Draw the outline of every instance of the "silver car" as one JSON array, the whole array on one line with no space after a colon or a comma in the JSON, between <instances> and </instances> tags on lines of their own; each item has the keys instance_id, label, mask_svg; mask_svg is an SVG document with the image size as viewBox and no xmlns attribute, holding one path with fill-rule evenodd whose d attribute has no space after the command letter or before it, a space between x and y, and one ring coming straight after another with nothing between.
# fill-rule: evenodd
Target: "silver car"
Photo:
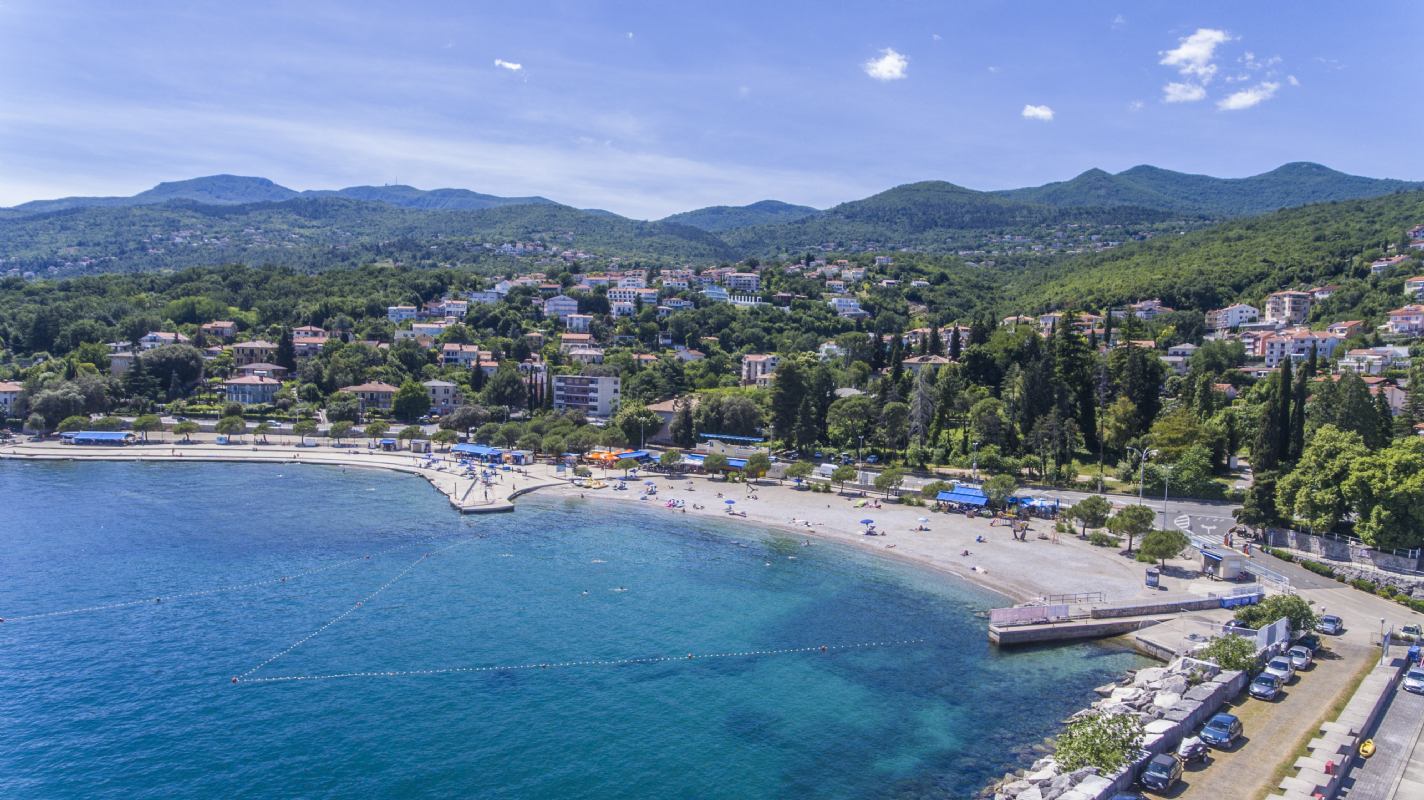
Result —
<instances>
[{"instance_id":1,"label":"silver car","mask_svg":"<svg viewBox=\"0 0 1424 800\"><path fill-rule=\"evenodd\" d=\"M1293 679L1295 672L1291 659L1287 656L1282 655L1272 658L1265 667L1264 673L1277 677L1283 685L1287 684Z\"/></svg>"},{"instance_id":2,"label":"silver car","mask_svg":"<svg viewBox=\"0 0 1424 800\"><path fill-rule=\"evenodd\" d=\"M1313 657L1311 651L1306 647L1302 645L1295 645L1289 649L1286 655L1289 657L1293 669L1298 670L1309 669L1313 663Z\"/></svg>"},{"instance_id":3,"label":"silver car","mask_svg":"<svg viewBox=\"0 0 1424 800\"><path fill-rule=\"evenodd\" d=\"M1403 689L1410 692L1418 694L1424 694L1424 667L1414 667L1407 672L1402 684Z\"/></svg>"}]
</instances>

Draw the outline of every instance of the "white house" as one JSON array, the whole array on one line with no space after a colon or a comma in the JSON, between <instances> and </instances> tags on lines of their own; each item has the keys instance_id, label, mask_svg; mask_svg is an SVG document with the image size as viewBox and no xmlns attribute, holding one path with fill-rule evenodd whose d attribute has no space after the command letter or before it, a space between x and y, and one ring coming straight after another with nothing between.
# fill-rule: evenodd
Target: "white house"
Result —
<instances>
[{"instance_id":1,"label":"white house","mask_svg":"<svg viewBox=\"0 0 1424 800\"><path fill-rule=\"evenodd\" d=\"M620 399L621 379L616 376L556 375L553 378L553 407L559 410L579 410L592 417L606 418L612 415L617 408Z\"/></svg>"},{"instance_id":2,"label":"white house","mask_svg":"<svg viewBox=\"0 0 1424 800\"><path fill-rule=\"evenodd\" d=\"M549 298L545 302L543 308L543 314L545 318L556 318L563 322L569 315L578 313L578 301L573 298L560 294Z\"/></svg>"},{"instance_id":3,"label":"white house","mask_svg":"<svg viewBox=\"0 0 1424 800\"><path fill-rule=\"evenodd\" d=\"M1217 331L1234 329L1258 321L1260 317L1260 311L1253 306L1242 303L1237 303L1224 308L1212 311L1207 314L1207 323L1210 328Z\"/></svg>"},{"instance_id":4,"label":"white house","mask_svg":"<svg viewBox=\"0 0 1424 800\"><path fill-rule=\"evenodd\" d=\"M1295 325L1302 324L1308 319L1313 299L1310 293L1302 291L1280 291L1268 295L1266 303L1265 316L1266 321Z\"/></svg>"},{"instance_id":5,"label":"white house","mask_svg":"<svg viewBox=\"0 0 1424 800\"><path fill-rule=\"evenodd\" d=\"M772 375L779 364L779 356L774 354L748 354L742 358L742 384L747 385L765 386L769 384Z\"/></svg>"},{"instance_id":6,"label":"white house","mask_svg":"<svg viewBox=\"0 0 1424 800\"><path fill-rule=\"evenodd\" d=\"M395 323L415 319L418 311L414 305L397 305L393 306L388 306L387 311L388 320Z\"/></svg>"}]
</instances>

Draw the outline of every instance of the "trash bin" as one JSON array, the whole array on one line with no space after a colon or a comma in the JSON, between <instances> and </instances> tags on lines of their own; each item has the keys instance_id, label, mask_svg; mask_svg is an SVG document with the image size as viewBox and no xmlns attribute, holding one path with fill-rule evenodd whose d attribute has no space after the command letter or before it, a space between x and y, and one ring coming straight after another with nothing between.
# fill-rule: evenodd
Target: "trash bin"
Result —
<instances>
[{"instance_id":1,"label":"trash bin","mask_svg":"<svg viewBox=\"0 0 1424 800\"><path fill-rule=\"evenodd\" d=\"M1156 568L1148 568L1145 572L1145 583L1148 588L1159 588L1160 571Z\"/></svg>"}]
</instances>

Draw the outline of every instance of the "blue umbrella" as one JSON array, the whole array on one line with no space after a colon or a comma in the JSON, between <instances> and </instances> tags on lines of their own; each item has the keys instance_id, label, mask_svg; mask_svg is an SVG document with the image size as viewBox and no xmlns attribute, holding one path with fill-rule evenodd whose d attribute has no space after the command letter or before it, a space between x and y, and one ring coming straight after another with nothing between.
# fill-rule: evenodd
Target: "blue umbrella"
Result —
<instances>
[{"instance_id":1,"label":"blue umbrella","mask_svg":"<svg viewBox=\"0 0 1424 800\"><path fill-rule=\"evenodd\" d=\"M730 506L735 504L735 500L729 499L724 500L725 504Z\"/></svg>"},{"instance_id":2,"label":"blue umbrella","mask_svg":"<svg viewBox=\"0 0 1424 800\"><path fill-rule=\"evenodd\" d=\"M873 520L869 519L862 519L859 524L867 525L871 525L873 524Z\"/></svg>"}]
</instances>

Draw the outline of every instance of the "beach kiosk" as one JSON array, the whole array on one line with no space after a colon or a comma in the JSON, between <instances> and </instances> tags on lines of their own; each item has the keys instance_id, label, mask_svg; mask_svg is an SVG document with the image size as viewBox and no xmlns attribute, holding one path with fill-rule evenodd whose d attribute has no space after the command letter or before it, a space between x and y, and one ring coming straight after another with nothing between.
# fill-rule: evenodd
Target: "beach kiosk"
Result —
<instances>
[{"instance_id":1,"label":"beach kiosk","mask_svg":"<svg viewBox=\"0 0 1424 800\"><path fill-rule=\"evenodd\" d=\"M1210 547L1204 547L1200 549L1201 561L1201 570L1204 575L1221 580L1236 580L1247 573L1245 568L1246 558L1243 554L1231 549Z\"/></svg>"}]
</instances>

